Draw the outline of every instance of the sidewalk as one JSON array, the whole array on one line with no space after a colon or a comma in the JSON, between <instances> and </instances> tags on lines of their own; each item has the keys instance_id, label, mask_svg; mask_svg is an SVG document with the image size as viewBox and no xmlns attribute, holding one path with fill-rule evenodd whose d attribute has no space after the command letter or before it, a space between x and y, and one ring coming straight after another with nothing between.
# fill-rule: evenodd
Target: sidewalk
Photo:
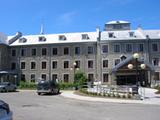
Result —
<instances>
[{"instance_id":1,"label":"sidewalk","mask_svg":"<svg viewBox=\"0 0 160 120\"><path fill-rule=\"evenodd\" d=\"M102 102L117 103L121 103L125 104L130 103L135 104L133 103L138 104L145 104L156 105L160 105L160 95L156 95L154 92L157 90L146 88L145 89L146 93L145 94L145 99L143 100L133 100L123 99L105 98L95 97L83 96L75 94L74 95L74 91L62 91L61 96L68 98L80 100L87 101L98 102Z\"/></svg>"}]
</instances>

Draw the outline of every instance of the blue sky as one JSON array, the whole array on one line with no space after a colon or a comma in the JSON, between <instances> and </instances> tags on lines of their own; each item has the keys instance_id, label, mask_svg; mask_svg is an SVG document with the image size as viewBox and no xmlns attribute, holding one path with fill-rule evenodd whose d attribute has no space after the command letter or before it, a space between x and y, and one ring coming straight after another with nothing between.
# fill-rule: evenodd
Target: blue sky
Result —
<instances>
[{"instance_id":1,"label":"blue sky","mask_svg":"<svg viewBox=\"0 0 160 120\"><path fill-rule=\"evenodd\" d=\"M75 32L80 32L95 31L96 26L99 26L102 31L105 23L112 20L123 20L130 21L133 29L136 29L139 24L144 29L160 29L160 0L0 0L0 32L3 32L8 35L14 35L17 31L21 31L24 35L33 34L39 34L40 30L40 26L43 20L44 26L44 30L46 34L54 33Z\"/></svg>"}]
</instances>

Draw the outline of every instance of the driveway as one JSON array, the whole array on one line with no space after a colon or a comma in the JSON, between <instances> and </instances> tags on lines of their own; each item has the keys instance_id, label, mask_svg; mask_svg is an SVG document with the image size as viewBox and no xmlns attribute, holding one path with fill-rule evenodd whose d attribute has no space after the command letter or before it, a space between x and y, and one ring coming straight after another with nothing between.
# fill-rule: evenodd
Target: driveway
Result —
<instances>
[{"instance_id":1,"label":"driveway","mask_svg":"<svg viewBox=\"0 0 160 120\"><path fill-rule=\"evenodd\" d=\"M9 104L14 115L14 120L136 120L134 119L141 120L159 120L159 115L160 107L156 105L131 104L110 103L96 102L84 101L66 98L65 98L60 95L54 95L52 96L48 95L42 96L38 96L35 91L19 91L21 92L4 93L0 93L0 99L1 99L5 101Z\"/></svg>"}]
</instances>

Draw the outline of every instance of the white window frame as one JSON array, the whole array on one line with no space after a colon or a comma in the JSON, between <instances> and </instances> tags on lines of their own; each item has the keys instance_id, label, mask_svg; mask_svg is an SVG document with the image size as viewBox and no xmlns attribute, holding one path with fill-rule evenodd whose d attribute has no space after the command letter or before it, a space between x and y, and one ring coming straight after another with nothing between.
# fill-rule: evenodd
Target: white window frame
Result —
<instances>
[{"instance_id":1,"label":"white window frame","mask_svg":"<svg viewBox=\"0 0 160 120\"><path fill-rule=\"evenodd\" d=\"M47 70L48 63L47 60L41 60L41 70ZM46 62L46 69L42 69L42 62Z\"/></svg>"},{"instance_id":2,"label":"white window frame","mask_svg":"<svg viewBox=\"0 0 160 120\"><path fill-rule=\"evenodd\" d=\"M27 62L23 60L24 61L20 61L20 66L20 70L26 70L26 64ZM21 63L24 62L25 62L25 69L21 69L22 65Z\"/></svg>"},{"instance_id":3,"label":"white window frame","mask_svg":"<svg viewBox=\"0 0 160 120\"><path fill-rule=\"evenodd\" d=\"M106 69L109 68L109 60L107 59L102 59L102 69ZM103 67L103 62L104 60L108 60L108 67Z\"/></svg>"},{"instance_id":4,"label":"white window frame","mask_svg":"<svg viewBox=\"0 0 160 120\"><path fill-rule=\"evenodd\" d=\"M113 51L114 53L120 53L121 52L121 44L116 43L116 44L113 44ZM115 52L115 49L114 49L115 47L114 47L115 45L119 45L119 52ZM133 48L132 48L133 49ZM133 51L133 50L132 50Z\"/></svg>"},{"instance_id":5,"label":"white window frame","mask_svg":"<svg viewBox=\"0 0 160 120\"><path fill-rule=\"evenodd\" d=\"M58 60L52 60L51 67L51 69L54 70L58 69ZM57 68L55 68L53 69L53 62L57 62Z\"/></svg>"},{"instance_id":6,"label":"white window frame","mask_svg":"<svg viewBox=\"0 0 160 120\"><path fill-rule=\"evenodd\" d=\"M37 70L37 62L35 60L31 60L30 63L30 70ZM35 64L35 69L31 69L31 62L35 62L36 66Z\"/></svg>"},{"instance_id":7,"label":"white window frame","mask_svg":"<svg viewBox=\"0 0 160 120\"><path fill-rule=\"evenodd\" d=\"M48 55L48 51L47 47L42 47L41 50L41 56L47 56ZM46 55L42 55L42 49L46 48L44 49L46 49Z\"/></svg>"},{"instance_id":8,"label":"white window frame","mask_svg":"<svg viewBox=\"0 0 160 120\"><path fill-rule=\"evenodd\" d=\"M70 69L70 65L71 61L68 59L64 59L66 60L63 60L63 68L64 70L69 69ZM68 68L64 68L64 61L69 61L68 62Z\"/></svg>"},{"instance_id":9,"label":"white window frame","mask_svg":"<svg viewBox=\"0 0 160 120\"><path fill-rule=\"evenodd\" d=\"M94 64L95 66L95 60L93 59L88 59L87 62L87 69L94 69L95 68ZM93 61L93 68L89 68L88 64L89 65L88 63L89 61Z\"/></svg>"},{"instance_id":10,"label":"white window frame","mask_svg":"<svg viewBox=\"0 0 160 120\"><path fill-rule=\"evenodd\" d=\"M109 52L109 44L102 44L101 47L101 53L104 54L108 54ZM107 45L108 47L108 52L104 53L106 52L103 52L103 46L104 46Z\"/></svg>"}]
</instances>

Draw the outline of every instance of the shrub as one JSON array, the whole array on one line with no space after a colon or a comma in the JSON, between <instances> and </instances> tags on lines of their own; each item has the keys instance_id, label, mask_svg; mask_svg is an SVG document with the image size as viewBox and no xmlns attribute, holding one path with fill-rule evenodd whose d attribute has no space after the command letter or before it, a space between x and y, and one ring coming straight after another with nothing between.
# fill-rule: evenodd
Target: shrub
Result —
<instances>
[{"instance_id":1,"label":"shrub","mask_svg":"<svg viewBox=\"0 0 160 120\"><path fill-rule=\"evenodd\" d=\"M36 89L36 85L37 86L35 83L31 82L27 82L21 81L18 87L20 89Z\"/></svg>"},{"instance_id":2,"label":"shrub","mask_svg":"<svg viewBox=\"0 0 160 120\"><path fill-rule=\"evenodd\" d=\"M156 94L160 94L160 85L156 85L158 86L153 87L158 90L156 93Z\"/></svg>"},{"instance_id":3,"label":"shrub","mask_svg":"<svg viewBox=\"0 0 160 120\"><path fill-rule=\"evenodd\" d=\"M110 95L108 92L107 97L111 97L111 93Z\"/></svg>"},{"instance_id":4,"label":"shrub","mask_svg":"<svg viewBox=\"0 0 160 120\"><path fill-rule=\"evenodd\" d=\"M59 83L59 86L61 90L67 90L65 89L69 90L73 90L77 85L74 83L66 83L62 82L64 83Z\"/></svg>"},{"instance_id":5,"label":"shrub","mask_svg":"<svg viewBox=\"0 0 160 120\"><path fill-rule=\"evenodd\" d=\"M80 88L85 84L87 79L86 78L85 74L83 72L79 71L75 73L74 79L74 83L76 86L76 87Z\"/></svg>"},{"instance_id":6,"label":"shrub","mask_svg":"<svg viewBox=\"0 0 160 120\"><path fill-rule=\"evenodd\" d=\"M122 97L118 94L115 96L118 98Z\"/></svg>"},{"instance_id":7,"label":"shrub","mask_svg":"<svg viewBox=\"0 0 160 120\"><path fill-rule=\"evenodd\" d=\"M127 97L128 98L132 98L132 95L131 94L127 94L126 98Z\"/></svg>"}]
</instances>

